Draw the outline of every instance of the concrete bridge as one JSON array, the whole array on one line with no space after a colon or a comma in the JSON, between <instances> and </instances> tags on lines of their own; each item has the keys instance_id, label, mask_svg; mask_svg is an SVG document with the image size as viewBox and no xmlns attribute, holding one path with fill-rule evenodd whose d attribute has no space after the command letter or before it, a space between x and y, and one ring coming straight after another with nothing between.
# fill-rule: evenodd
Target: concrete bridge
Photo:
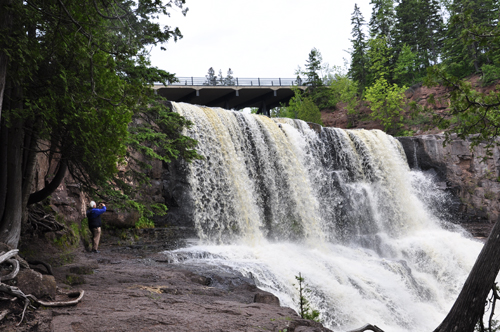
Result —
<instances>
[{"instance_id":1,"label":"concrete bridge","mask_svg":"<svg viewBox=\"0 0 500 332\"><path fill-rule=\"evenodd\" d=\"M258 113L270 116L269 110L284 104L286 105L294 94L292 87L297 87L304 90L308 87L302 85L302 80L295 78L226 78L222 80L212 79L210 82L207 78L195 77L179 77L179 82L171 83L165 86L161 84L155 86L156 93L164 97L170 101L183 102L214 107L219 107L238 110L247 107L254 107L258 108Z\"/></svg>"}]
</instances>

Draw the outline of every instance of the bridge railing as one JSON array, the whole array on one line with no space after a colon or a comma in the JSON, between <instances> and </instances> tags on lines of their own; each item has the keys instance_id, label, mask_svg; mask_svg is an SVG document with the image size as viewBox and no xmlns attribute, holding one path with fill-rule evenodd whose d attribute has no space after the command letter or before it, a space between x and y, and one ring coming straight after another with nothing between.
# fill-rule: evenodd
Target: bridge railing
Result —
<instances>
[{"instance_id":1,"label":"bridge railing","mask_svg":"<svg viewBox=\"0 0 500 332\"><path fill-rule=\"evenodd\" d=\"M306 80L299 78L234 78L229 79L227 78L223 78L222 81L215 77L213 80L210 80L206 77L178 77L179 82L168 82L167 86L168 85L172 85L179 86L183 85L188 86L281 86L302 85Z\"/></svg>"}]
</instances>

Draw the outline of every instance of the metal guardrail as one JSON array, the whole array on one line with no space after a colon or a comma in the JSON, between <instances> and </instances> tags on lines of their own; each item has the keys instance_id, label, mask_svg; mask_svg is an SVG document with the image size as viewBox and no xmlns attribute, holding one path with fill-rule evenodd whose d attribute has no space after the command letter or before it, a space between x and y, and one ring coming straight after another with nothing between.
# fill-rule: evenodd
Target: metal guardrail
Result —
<instances>
[{"instance_id":1,"label":"metal guardrail","mask_svg":"<svg viewBox=\"0 0 500 332\"><path fill-rule=\"evenodd\" d=\"M183 85L188 86L283 86L302 85L306 80L299 78L235 78L229 79L224 77L222 81L216 77L212 80L210 80L206 77L178 77L179 82L168 82L167 86L168 85L181 86Z\"/></svg>"}]
</instances>

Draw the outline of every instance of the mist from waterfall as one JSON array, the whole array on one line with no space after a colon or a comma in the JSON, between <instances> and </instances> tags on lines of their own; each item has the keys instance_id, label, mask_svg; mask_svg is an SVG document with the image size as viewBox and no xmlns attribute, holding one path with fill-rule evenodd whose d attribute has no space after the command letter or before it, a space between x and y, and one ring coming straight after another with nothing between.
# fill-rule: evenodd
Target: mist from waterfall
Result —
<instances>
[{"instance_id":1,"label":"mist from waterfall","mask_svg":"<svg viewBox=\"0 0 500 332\"><path fill-rule=\"evenodd\" d=\"M282 305L297 309L298 297L295 276L301 273L311 291L308 295L312 307L320 311L322 324L337 331L353 329L368 323L377 325L386 331L433 331L451 307L482 246L446 220L445 207L448 199L423 172L409 170L403 149L396 139L378 130L345 130L334 128L312 128L304 121L288 119L272 119L262 116L186 104L172 103L176 112L195 123L185 134L199 141L198 151L205 158L189 164L189 183L195 208L194 221L199 236L204 244L167 253L173 261L194 264L208 264L236 271L255 280L257 286L278 296Z\"/></svg>"}]
</instances>

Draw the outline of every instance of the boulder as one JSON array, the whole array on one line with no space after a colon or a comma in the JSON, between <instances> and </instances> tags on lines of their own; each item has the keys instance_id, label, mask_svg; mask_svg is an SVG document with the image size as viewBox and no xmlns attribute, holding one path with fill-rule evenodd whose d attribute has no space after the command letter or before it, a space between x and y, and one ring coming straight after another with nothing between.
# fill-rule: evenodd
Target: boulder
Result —
<instances>
[{"instance_id":1,"label":"boulder","mask_svg":"<svg viewBox=\"0 0 500 332\"><path fill-rule=\"evenodd\" d=\"M254 303L261 303L273 305L280 306L280 304L279 297L278 299L275 295L268 293L256 293L254 297Z\"/></svg>"},{"instance_id":2,"label":"boulder","mask_svg":"<svg viewBox=\"0 0 500 332\"><path fill-rule=\"evenodd\" d=\"M15 279L16 285L19 288L26 294L31 294L40 299L47 299L55 300L56 294L56 282L54 276L48 275L43 275L36 271L29 269L22 269L19 273Z\"/></svg>"},{"instance_id":3,"label":"boulder","mask_svg":"<svg viewBox=\"0 0 500 332\"><path fill-rule=\"evenodd\" d=\"M139 219L139 213L136 211L126 212L128 211L121 211L112 209L108 209L102 216L102 222L108 226L119 228L133 228Z\"/></svg>"}]
</instances>

